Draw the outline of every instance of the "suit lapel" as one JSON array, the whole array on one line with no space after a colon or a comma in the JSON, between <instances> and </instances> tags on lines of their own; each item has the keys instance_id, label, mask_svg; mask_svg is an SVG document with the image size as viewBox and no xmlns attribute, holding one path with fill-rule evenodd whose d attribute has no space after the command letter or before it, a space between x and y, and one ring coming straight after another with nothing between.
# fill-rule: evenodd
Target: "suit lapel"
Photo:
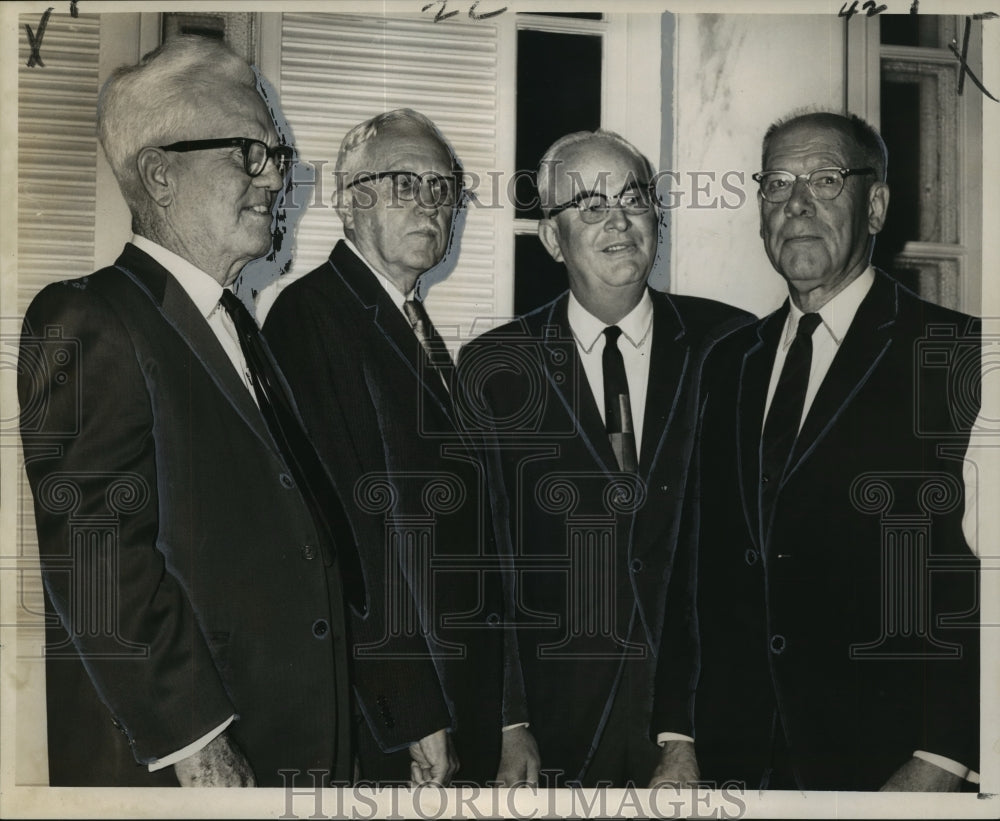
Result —
<instances>
[{"instance_id":1,"label":"suit lapel","mask_svg":"<svg viewBox=\"0 0 1000 821\"><path fill-rule=\"evenodd\" d=\"M885 274L877 273L875 281L859 308L812 403L793 448L792 458L784 477L786 482L835 422L842 411L865 383L889 347L898 307L896 285Z\"/></svg>"},{"instance_id":2,"label":"suit lapel","mask_svg":"<svg viewBox=\"0 0 1000 821\"><path fill-rule=\"evenodd\" d=\"M431 365L412 328L368 267L344 242L339 241L330 255L329 263L335 274L342 279L347 289L355 296L375 327L383 334L389 346L414 376L421 387L446 417L453 422L451 399L437 372Z\"/></svg>"},{"instance_id":3,"label":"suit lapel","mask_svg":"<svg viewBox=\"0 0 1000 821\"><path fill-rule=\"evenodd\" d=\"M738 458L744 509L746 513L749 529L759 546L762 542L760 530L760 450L764 408L775 356L788 313L788 300L781 308L766 318L757 326L758 340L745 354L742 365L737 398Z\"/></svg>"},{"instance_id":4,"label":"suit lapel","mask_svg":"<svg viewBox=\"0 0 1000 821\"><path fill-rule=\"evenodd\" d=\"M652 339L640 455L639 475L648 481L660 455L671 420L675 412L691 350L683 341L685 331L683 323L672 302L667 295L653 292L653 320Z\"/></svg>"},{"instance_id":5,"label":"suit lapel","mask_svg":"<svg viewBox=\"0 0 1000 821\"><path fill-rule=\"evenodd\" d=\"M275 447L258 408L247 388L207 321L175 278L153 259L129 243L115 265L144 290L164 317L178 333L198 359L222 393L262 441L271 449Z\"/></svg>"},{"instance_id":6,"label":"suit lapel","mask_svg":"<svg viewBox=\"0 0 1000 821\"><path fill-rule=\"evenodd\" d=\"M575 423L584 446L602 469L607 472L618 472L617 462L580 360L575 339L569 326L567 310L568 298L568 293L554 303L545 318L541 332L544 365L551 388Z\"/></svg>"}]
</instances>

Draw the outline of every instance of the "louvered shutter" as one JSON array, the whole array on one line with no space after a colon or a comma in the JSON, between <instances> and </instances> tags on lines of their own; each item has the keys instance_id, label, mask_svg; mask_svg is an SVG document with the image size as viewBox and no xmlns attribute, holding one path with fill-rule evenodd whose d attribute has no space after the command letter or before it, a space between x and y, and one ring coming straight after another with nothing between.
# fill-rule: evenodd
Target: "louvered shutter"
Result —
<instances>
[{"instance_id":1,"label":"louvered shutter","mask_svg":"<svg viewBox=\"0 0 1000 821\"><path fill-rule=\"evenodd\" d=\"M73 18L66 14L51 17L40 48L44 66L27 67L30 50L26 36L20 36L18 83L18 163L17 312L22 315L34 295L48 283L91 273L94 267L97 163L96 108L99 80L100 17L91 14ZM19 686L16 778L19 784L46 784L44 683L43 668L37 661L42 655L44 602L37 564L38 551L31 493L23 469L19 473L17 522L19 550L17 637ZM37 34L39 14L19 15L20 31L26 22ZM15 356L13 345L4 355ZM19 464L23 458L18 446Z\"/></svg>"},{"instance_id":2,"label":"louvered shutter","mask_svg":"<svg viewBox=\"0 0 1000 821\"><path fill-rule=\"evenodd\" d=\"M18 102L18 313L23 314L34 295L48 283L93 272L94 265L96 165L98 146L96 138L96 107L98 91L99 21L98 15L60 16L51 20L40 48L45 67L26 67L30 52L26 36L20 39ZM22 472L19 524L23 556L38 555L30 490ZM35 572L22 573L24 599L18 618L34 621L43 608L40 580ZM21 15L21 23L37 28L39 15Z\"/></svg>"},{"instance_id":3,"label":"louvered shutter","mask_svg":"<svg viewBox=\"0 0 1000 821\"><path fill-rule=\"evenodd\" d=\"M281 42L282 50L279 88L283 113L293 129L296 147L303 160L322 163L321 204L300 191L299 201L310 200L294 239L294 259L290 270L276 283L278 290L321 263L343 233L341 222L331 204L335 196L334 167L340 141L352 126L383 111L404 107L416 109L432 119L452 144L466 170L488 181L487 172L497 168L497 29L487 21L434 23L430 16L377 16L283 13ZM457 266L447 279L434 285L427 302L429 314L453 348L458 341L455 331L459 326L464 339L475 317L496 315L495 272L497 225L501 209L472 206L468 209ZM274 297L265 293L258 306L258 317L265 313Z\"/></svg>"},{"instance_id":4,"label":"louvered shutter","mask_svg":"<svg viewBox=\"0 0 1000 821\"><path fill-rule=\"evenodd\" d=\"M97 144L95 132L98 85L99 19L98 15L59 16L52 19L45 32L41 50L45 66L26 67L30 52L26 37L20 38L18 125L18 310L23 312L34 295L47 283L93 272ZM38 28L38 14L21 15L21 24Z\"/></svg>"}]
</instances>

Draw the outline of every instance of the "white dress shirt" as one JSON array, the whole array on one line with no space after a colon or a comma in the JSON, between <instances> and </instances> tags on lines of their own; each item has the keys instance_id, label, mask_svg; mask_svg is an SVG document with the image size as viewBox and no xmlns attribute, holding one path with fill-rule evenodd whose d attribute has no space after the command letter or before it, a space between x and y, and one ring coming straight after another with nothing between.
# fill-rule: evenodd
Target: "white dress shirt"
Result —
<instances>
[{"instance_id":1,"label":"white dress shirt","mask_svg":"<svg viewBox=\"0 0 1000 821\"><path fill-rule=\"evenodd\" d=\"M130 241L136 247L151 257L171 274L192 300L219 340L254 400L256 401L243 355L234 326L226 311L219 304L223 289L216 280L176 254L140 235L133 235ZM181 749L148 764L148 771L153 772L170 766L200 751L224 731L234 719L234 714L208 733Z\"/></svg>"},{"instance_id":2,"label":"white dress shirt","mask_svg":"<svg viewBox=\"0 0 1000 821\"><path fill-rule=\"evenodd\" d=\"M371 266L356 246L350 239L344 238L343 242L374 275L379 283L386 292L394 304L407 321L408 326L410 322L403 307L404 303L414 297L416 286L404 295L394 283Z\"/></svg>"},{"instance_id":3,"label":"white dress shirt","mask_svg":"<svg viewBox=\"0 0 1000 821\"><path fill-rule=\"evenodd\" d=\"M640 302L616 324L623 331L617 344L623 358L629 392L637 459L640 455L648 382L653 329L653 304L648 290L644 290ZM570 292L567 310L569 325L575 339L582 366L602 420L605 421L604 384L602 360L606 339L603 333L608 324L590 314Z\"/></svg>"},{"instance_id":4,"label":"white dress shirt","mask_svg":"<svg viewBox=\"0 0 1000 821\"><path fill-rule=\"evenodd\" d=\"M802 415L799 421L800 430L818 390L830 367L853 321L859 307L875 281L875 270L869 266L861 275L828 302L818 312L822 320L812 335L812 359ZM803 312L790 300L790 307L782 338L776 353L766 400L764 418L766 419L789 348L795 336ZM955 761L936 754L918 750L912 754L973 783L979 783L979 774ZM966 471L966 498L975 497L976 489L968 486L969 472Z\"/></svg>"},{"instance_id":5,"label":"white dress shirt","mask_svg":"<svg viewBox=\"0 0 1000 821\"><path fill-rule=\"evenodd\" d=\"M256 396L235 327L228 313L220 304L223 287L218 281L175 253L140 235L133 235L131 243L151 257L169 272L191 299L214 333L256 403Z\"/></svg>"},{"instance_id":6,"label":"white dress shirt","mask_svg":"<svg viewBox=\"0 0 1000 821\"><path fill-rule=\"evenodd\" d=\"M799 430L807 415L821 383L825 377L858 309L874 282L874 268L868 267L863 273L842 291L836 295L818 311L821 321L812 335L812 359L802 415L799 421ZM781 342L778 347L772 371L765 406L764 421L767 416L788 351L797 331L799 319L803 316L803 311L790 300L790 308Z\"/></svg>"}]
</instances>

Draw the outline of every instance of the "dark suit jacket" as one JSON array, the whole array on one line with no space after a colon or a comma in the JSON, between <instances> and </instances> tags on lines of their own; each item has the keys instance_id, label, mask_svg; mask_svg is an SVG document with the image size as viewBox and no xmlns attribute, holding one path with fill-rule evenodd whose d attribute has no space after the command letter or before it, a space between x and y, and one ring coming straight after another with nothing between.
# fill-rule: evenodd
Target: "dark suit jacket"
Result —
<instances>
[{"instance_id":1,"label":"dark suit jacket","mask_svg":"<svg viewBox=\"0 0 1000 821\"><path fill-rule=\"evenodd\" d=\"M768 764L775 705L785 733L797 784L808 789L875 790L917 750L940 754L975 768L978 760L978 641L976 605L977 565L960 530L964 496L961 461L979 405L979 321L923 301L884 274L878 272L806 416L776 500L770 527L759 516L759 451L766 392L788 306L722 340L706 363L706 398L700 437L700 532L695 532L698 555L698 607L702 659L696 702L696 745L704 779L739 779L756 789Z\"/></svg>"},{"instance_id":2,"label":"dark suit jacket","mask_svg":"<svg viewBox=\"0 0 1000 821\"><path fill-rule=\"evenodd\" d=\"M650 291L654 307L651 361L638 476L620 473L567 321L568 292L551 303L482 336L463 349L460 366L467 415L494 433L496 504L504 546L516 569L513 610L526 702L509 720L529 720L540 749L542 768L560 770L568 780L580 779L600 738L626 663L643 684L642 726L628 729L643 738L660 731L691 732L689 712L682 708L656 728L649 727L655 659L667 611L675 545L694 430L700 366L707 349L726 330L751 319L743 311L708 300ZM690 622L681 612L667 616L668 627L690 640Z\"/></svg>"},{"instance_id":3,"label":"dark suit jacket","mask_svg":"<svg viewBox=\"0 0 1000 821\"><path fill-rule=\"evenodd\" d=\"M129 244L114 265L85 278L49 285L33 300L25 320L19 375L22 441L33 495L49 617L47 663L50 780L53 785L139 785L176 783L172 767L150 775L144 763L178 751L236 713L229 734L248 757L260 785L282 785L279 768L326 769L343 779L352 770L346 723L337 723L349 710L343 608L337 575L319 556L317 532L307 508L269 434L258 409L212 331L174 277L145 254Z\"/></svg>"},{"instance_id":4,"label":"dark suit jacket","mask_svg":"<svg viewBox=\"0 0 1000 821\"><path fill-rule=\"evenodd\" d=\"M461 768L456 778L482 781L495 776L499 759L501 662L499 577L486 501L484 472L475 449L456 428L449 393L427 359L411 327L369 269L344 243L337 243L328 262L283 290L267 317L264 331L291 385L310 434L342 493L358 537L371 606L368 618L353 620L358 701L376 746L361 742L363 778L409 780L408 758L385 760L380 754L403 749L428 734L453 725Z\"/></svg>"}]
</instances>

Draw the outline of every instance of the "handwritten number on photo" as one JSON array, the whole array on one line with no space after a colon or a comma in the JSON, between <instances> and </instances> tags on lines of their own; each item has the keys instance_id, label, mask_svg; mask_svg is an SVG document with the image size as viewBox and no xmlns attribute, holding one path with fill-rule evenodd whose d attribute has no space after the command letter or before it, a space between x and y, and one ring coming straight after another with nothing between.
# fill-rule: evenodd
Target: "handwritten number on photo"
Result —
<instances>
[{"instance_id":1,"label":"handwritten number on photo","mask_svg":"<svg viewBox=\"0 0 1000 821\"><path fill-rule=\"evenodd\" d=\"M447 5L447 0L435 0L432 2L428 3L421 8L421 12L426 12L435 6L439 7L434 19L435 23L451 18L459 14L459 10L453 10L446 13ZM480 0L475 0L470 7L468 11L468 16L474 20L484 20L498 15L503 13L507 10L506 6L494 11L477 13L476 10L480 4Z\"/></svg>"}]
</instances>

